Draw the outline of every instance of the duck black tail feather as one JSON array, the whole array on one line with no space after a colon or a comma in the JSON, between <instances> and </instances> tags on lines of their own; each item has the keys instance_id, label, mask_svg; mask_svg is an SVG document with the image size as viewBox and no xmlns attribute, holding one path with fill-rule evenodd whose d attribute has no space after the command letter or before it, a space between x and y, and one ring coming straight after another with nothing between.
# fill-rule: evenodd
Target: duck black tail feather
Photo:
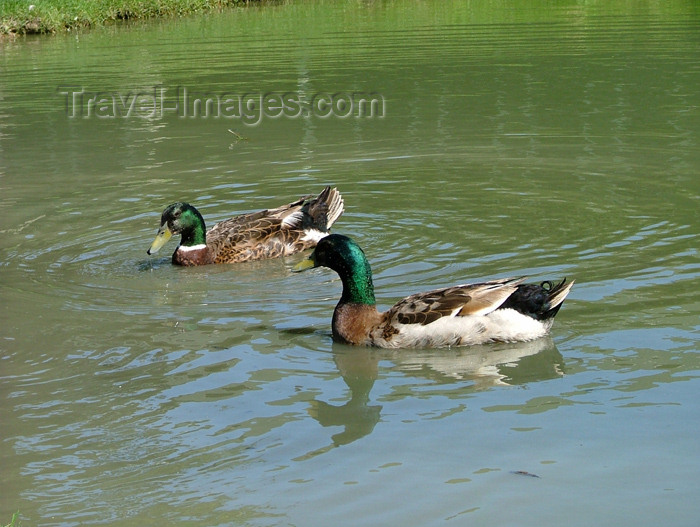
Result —
<instances>
[{"instance_id":1,"label":"duck black tail feather","mask_svg":"<svg viewBox=\"0 0 700 527\"><path fill-rule=\"evenodd\" d=\"M510 308L538 320L543 321L553 318L559 310L575 281L567 282L565 277L560 283L554 284L550 281L545 281L539 284L523 284L519 285L515 292L511 294L499 308L500 309Z\"/></svg>"}]
</instances>

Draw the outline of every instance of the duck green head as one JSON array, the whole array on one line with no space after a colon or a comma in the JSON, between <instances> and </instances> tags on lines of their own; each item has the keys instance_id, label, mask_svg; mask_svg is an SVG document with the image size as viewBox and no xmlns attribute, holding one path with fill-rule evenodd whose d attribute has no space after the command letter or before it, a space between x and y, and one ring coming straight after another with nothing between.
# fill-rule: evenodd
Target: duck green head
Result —
<instances>
[{"instance_id":1,"label":"duck green head","mask_svg":"<svg viewBox=\"0 0 700 527\"><path fill-rule=\"evenodd\" d=\"M337 272L343 283L343 292L340 303L355 303L372 305L376 303L375 299L370 265L364 253L357 243L347 236L336 234L330 234L320 240L309 257L295 266L294 271L300 271L321 266L328 267Z\"/></svg>"},{"instance_id":2,"label":"duck green head","mask_svg":"<svg viewBox=\"0 0 700 527\"><path fill-rule=\"evenodd\" d=\"M187 203L181 202L170 204L163 212L161 218L161 225L155 239L146 253L150 255L155 253L175 234L181 234L181 241L180 245L187 247L203 244L206 244L206 233L204 220L196 208Z\"/></svg>"}]
</instances>

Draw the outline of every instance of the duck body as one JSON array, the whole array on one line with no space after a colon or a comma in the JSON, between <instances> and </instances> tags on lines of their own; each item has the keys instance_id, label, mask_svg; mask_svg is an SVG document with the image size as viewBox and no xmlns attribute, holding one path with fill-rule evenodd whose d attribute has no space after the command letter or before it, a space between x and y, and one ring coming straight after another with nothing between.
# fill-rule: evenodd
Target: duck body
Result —
<instances>
[{"instance_id":1,"label":"duck body","mask_svg":"<svg viewBox=\"0 0 700 527\"><path fill-rule=\"evenodd\" d=\"M334 311L332 325L333 339L347 344L393 348L462 346L485 344L493 342L520 342L533 340L546 335L552 326L553 320L574 282L524 284L525 278L508 278L479 283L459 285L412 295L401 300L382 314L376 308L370 266L360 247L349 238L339 235L330 235L319 242L308 261L299 264L298 269L325 266L337 271L343 283L343 294Z\"/></svg>"},{"instance_id":2,"label":"duck body","mask_svg":"<svg viewBox=\"0 0 700 527\"><path fill-rule=\"evenodd\" d=\"M161 217L161 227L147 254L155 254L173 234L181 234L181 241L172 256L172 264L190 266L225 263L233 263L286 256L315 246L318 241L328 234L331 226L343 212L343 200L338 190L327 187L316 197L308 196L278 208L240 215L223 221L206 232L204 220L196 208L185 202L173 203L164 210Z\"/></svg>"}]
</instances>

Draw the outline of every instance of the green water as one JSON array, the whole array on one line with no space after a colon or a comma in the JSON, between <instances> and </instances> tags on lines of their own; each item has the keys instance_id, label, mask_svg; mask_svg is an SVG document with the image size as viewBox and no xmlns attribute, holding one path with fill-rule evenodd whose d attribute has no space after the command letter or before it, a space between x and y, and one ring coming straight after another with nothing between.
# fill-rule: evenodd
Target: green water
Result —
<instances>
[{"instance_id":1,"label":"green water","mask_svg":"<svg viewBox=\"0 0 700 527\"><path fill-rule=\"evenodd\" d=\"M700 194L700 12L694 2L543 3L399 1L387 2L296 2L171 21L113 27L86 33L0 42L0 474L0 523L20 509L23 525L296 525L574 525L695 526L700 512L697 476L700 469L698 198ZM330 185L340 188L347 206L334 231L354 236L372 263L380 308L414 292L480 279L525 275L537 280L567 276L577 281L548 338L528 344L395 352L351 349L330 341L330 318L341 289L337 276L324 268L296 275L290 269L300 258L182 270L168 264L174 241L153 258L146 255L165 205L181 199L196 204L209 224L241 212L277 206ZM256 101L272 95L266 114L242 116L235 105L204 115L206 99ZM311 105L335 93L338 100L376 99L375 114L341 116L346 106ZM274 103L283 96L293 103L277 117ZM202 107L186 106L183 93L204 100Z\"/></svg>"}]
</instances>

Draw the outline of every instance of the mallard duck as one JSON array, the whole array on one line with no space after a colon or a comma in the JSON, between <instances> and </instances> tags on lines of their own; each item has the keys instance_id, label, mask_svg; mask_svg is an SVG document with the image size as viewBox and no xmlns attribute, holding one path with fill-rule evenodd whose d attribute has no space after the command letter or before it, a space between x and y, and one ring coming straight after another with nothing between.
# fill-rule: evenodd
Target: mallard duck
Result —
<instances>
[{"instance_id":1,"label":"mallard duck","mask_svg":"<svg viewBox=\"0 0 700 527\"><path fill-rule=\"evenodd\" d=\"M222 221L206 232L204 220L196 208L187 203L179 202L169 205L162 214L160 228L147 254L154 254L175 234L181 234L181 241L172 256L173 264L191 266L218 263L234 263L289 255L315 246L318 241L328 234L329 229L343 212L344 202L336 188L326 187L316 198L308 196L278 208L241 215Z\"/></svg>"},{"instance_id":2,"label":"mallard duck","mask_svg":"<svg viewBox=\"0 0 700 527\"><path fill-rule=\"evenodd\" d=\"M295 271L324 266L336 271L342 280L343 291L332 318L332 332L335 340L349 344L390 348L461 346L500 342L528 341L547 335L555 317L574 282L563 280L557 284L547 281L540 284L524 284L525 278L507 278L480 283L461 285L415 294L401 300L384 313L377 312L370 265L361 248L351 239L343 235L333 234L321 239L308 259L295 266Z\"/></svg>"}]
</instances>

